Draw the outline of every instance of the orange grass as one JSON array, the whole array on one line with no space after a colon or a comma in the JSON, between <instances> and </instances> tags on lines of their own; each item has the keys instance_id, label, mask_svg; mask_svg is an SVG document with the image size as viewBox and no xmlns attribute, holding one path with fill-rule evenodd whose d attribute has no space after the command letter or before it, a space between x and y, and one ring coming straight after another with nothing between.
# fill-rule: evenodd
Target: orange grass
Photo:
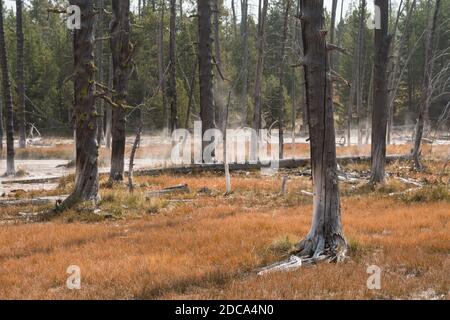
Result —
<instances>
[{"instance_id":1,"label":"orange grass","mask_svg":"<svg viewBox=\"0 0 450 320\"><path fill-rule=\"evenodd\" d=\"M434 201L426 203L407 203L399 198L385 196L380 192L343 196L342 205L344 231L350 246L349 260L341 264L322 264L292 272L256 276L255 269L285 257L290 247L304 236L310 228L312 206L310 197L299 194L300 189L310 190L312 181L307 177L290 176L286 195L280 197L280 177L261 177L256 173L233 173L232 185L234 192L229 198L222 195L226 185L222 176L211 174L179 176L138 177L134 180L138 186L134 195L128 195L125 186L102 190L102 213L115 211L113 220L79 218L94 215L84 208L72 210L48 223L30 224L0 224L0 299L197 299L201 298L246 299L330 299L415 298L419 297L448 299L450 286L448 275L450 264L450 201ZM143 198L143 192L186 182L192 190L188 193L150 201ZM81 267L82 289L77 292L66 289L67 269L71 264ZM375 264L382 268L381 290L367 290L367 266ZM35 212L44 208L0 208L0 219L22 212ZM208 187L212 194L199 193L199 188ZM429 289L435 290L431 296L422 296ZM387 169L399 169L394 164ZM59 191L66 191L64 183Z\"/></svg>"}]
</instances>

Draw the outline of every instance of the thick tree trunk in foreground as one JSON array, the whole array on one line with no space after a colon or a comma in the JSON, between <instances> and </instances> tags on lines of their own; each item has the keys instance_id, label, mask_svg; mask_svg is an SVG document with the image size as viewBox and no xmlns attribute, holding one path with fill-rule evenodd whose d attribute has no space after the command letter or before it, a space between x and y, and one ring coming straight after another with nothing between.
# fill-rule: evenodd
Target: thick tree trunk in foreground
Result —
<instances>
[{"instance_id":1,"label":"thick tree trunk in foreground","mask_svg":"<svg viewBox=\"0 0 450 320\"><path fill-rule=\"evenodd\" d=\"M371 154L372 159L371 168L371 183L379 183L384 182L385 178L386 146L386 138L388 114L387 70L389 49L391 38L388 34L388 2L384 0L376 0L374 4L380 8L381 28L374 30L375 36L374 44L375 46L374 71L373 92L374 99L372 117L372 131Z\"/></svg>"},{"instance_id":2,"label":"thick tree trunk in foreground","mask_svg":"<svg viewBox=\"0 0 450 320\"><path fill-rule=\"evenodd\" d=\"M19 128L19 148L26 148L26 127L25 104L25 96L24 73L24 44L23 23L22 14L23 4L23 0L16 0L16 26L17 48L17 82L16 86L17 94L17 104Z\"/></svg>"},{"instance_id":3,"label":"thick tree trunk in foreground","mask_svg":"<svg viewBox=\"0 0 450 320\"><path fill-rule=\"evenodd\" d=\"M176 0L170 0L170 28L169 51L169 56L170 62L169 71L168 94L170 101L170 114L169 133L178 128L177 100L176 75Z\"/></svg>"},{"instance_id":4,"label":"thick tree trunk in foreground","mask_svg":"<svg viewBox=\"0 0 450 320\"><path fill-rule=\"evenodd\" d=\"M82 16L81 29L75 31L73 40L74 60L74 115L76 131L76 162L75 185L73 193L64 201L63 207L67 208L81 201L98 200L98 189L99 187L98 176L97 115L95 105L95 73L94 54L95 34L94 29L96 16L94 12L94 6L92 1L84 0L71 0L70 4L80 6Z\"/></svg>"},{"instance_id":5,"label":"thick tree trunk in foreground","mask_svg":"<svg viewBox=\"0 0 450 320\"><path fill-rule=\"evenodd\" d=\"M435 8L430 29L428 31L428 35L426 41L426 46L424 75L422 87L421 100L417 122L415 130L415 138L413 151L412 155L414 168L418 170L422 170L422 165L420 161L420 153L422 139L425 127L429 125L428 112L431 104L432 90L432 77L434 62L434 53L436 33L437 23L440 7L441 0L436 0Z\"/></svg>"},{"instance_id":6,"label":"thick tree trunk in foreground","mask_svg":"<svg viewBox=\"0 0 450 320\"><path fill-rule=\"evenodd\" d=\"M130 21L129 17L130 11L130 0L112 0L112 7L113 15L111 23L111 49L114 74L113 81L113 87L114 91L113 100L118 107L114 107L112 113L112 149L110 179L113 181L119 181L123 180L124 170L124 162L126 135L125 130L126 126L125 111L124 107L126 103L127 96L129 71L131 63L131 47L129 39L130 35Z\"/></svg>"},{"instance_id":7,"label":"thick tree trunk in foreground","mask_svg":"<svg viewBox=\"0 0 450 320\"><path fill-rule=\"evenodd\" d=\"M2 82L3 104L5 108L6 112L6 124L7 146L7 166L6 175L15 175L14 154L14 138L13 115L13 108L11 92L11 85L9 76L5 38L3 18L3 4L0 0L0 61L2 77Z\"/></svg>"},{"instance_id":8,"label":"thick tree trunk in foreground","mask_svg":"<svg viewBox=\"0 0 450 320\"><path fill-rule=\"evenodd\" d=\"M303 43L305 58L304 62L309 130L310 134L311 160L314 194L313 218L311 228L305 239L300 242L298 250L300 256L305 256L317 258L323 255L330 257L335 261L341 261L345 255L347 246L342 232L340 204L337 171L334 123L332 95L333 93L332 84L328 75L330 68L330 61L326 45L326 35L324 23L323 0L301 0L301 13Z\"/></svg>"},{"instance_id":9,"label":"thick tree trunk in foreground","mask_svg":"<svg viewBox=\"0 0 450 320\"><path fill-rule=\"evenodd\" d=\"M199 75L200 97L200 115L202 123L202 137L207 130L215 128L215 117L213 99L212 82L213 78L212 71L212 58L211 17L212 15L211 0L197 0L198 8L198 32L199 36L198 47ZM203 146L210 143L203 142ZM203 153L203 148L202 149L202 155Z\"/></svg>"}]
</instances>

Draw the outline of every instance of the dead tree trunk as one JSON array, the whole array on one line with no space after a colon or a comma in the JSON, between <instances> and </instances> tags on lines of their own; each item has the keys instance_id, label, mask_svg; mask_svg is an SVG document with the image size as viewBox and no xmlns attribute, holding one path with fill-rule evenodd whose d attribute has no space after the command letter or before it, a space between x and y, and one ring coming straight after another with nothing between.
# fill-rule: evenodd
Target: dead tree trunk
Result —
<instances>
[{"instance_id":1,"label":"dead tree trunk","mask_svg":"<svg viewBox=\"0 0 450 320\"><path fill-rule=\"evenodd\" d=\"M169 50L169 58L170 62L169 69L168 97L170 101L170 114L169 133L178 128L177 102L176 74L176 10L176 0L170 0L170 27Z\"/></svg>"},{"instance_id":2,"label":"dead tree trunk","mask_svg":"<svg viewBox=\"0 0 450 320\"><path fill-rule=\"evenodd\" d=\"M2 94L1 85L0 87L0 151L4 150L3 149L3 114L3 107Z\"/></svg>"},{"instance_id":3,"label":"dead tree trunk","mask_svg":"<svg viewBox=\"0 0 450 320\"><path fill-rule=\"evenodd\" d=\"M113 67L113 90L114 88L113 100L116 106L112 109L112 149L110 179L113 181L122 181L124 172L124 162L126 135L125 131L126 123L124 106L126 105L129 71L131 63L131 47L129 39L130 35L130 22L129 18L130 10L130 0L112 0L112 9L113 15L111 23L111 38L110 42L111 48Z\"/></svg>"},{"instance_id":4,"label":"dead tree trunk","mask_svg":"<svg viewBox=\"0 0 450 320\"><path fill-rule=\"evenodd\" d=\"M365 32L366 4L366 0L360 0L359 17L358 39L357 60L357 80L355 84L356 86L356 103L357 125L357 137L358 147L361 147L362 143L362 116L361 114L362 110L363 96L363 58L364 54Z\"/></svg>"},{"instance_id":5,"label":"dead tree trunk","mask_svg":"<svg viewBox=\"0 0 450 320\"><path fill-rule=\"evenodd\" d=\"M71 0L70 4L80 6L82 16L81 29L75 30L73 42L74 58L74 116L76 131L76 162L75 185L73 193L64 201L63 208L68 208L81 201L98 200L98 189L99 185L98 178L98 155L97 132L97 117L95 105L95 73L94 54L95 34L94 30L96 17L93 1L83 0Z\"/></svg>"},{"instance_id":6,"label":"dead tree trunk","mask_svg":"<svg viewBox=\"0 0 450 320\"><path fill-rule=\"evenodd\" d=\"M330 30L330 43L334 44L335 27L336 23L336 19L337 1L339 0L332 0L332 9L331 13ZM331 66L330 66L332 70L334 69L334 65L333 61L334 61L333 57L333 53L331 50L330 54Z\"/></svg>"},{"instance_id":7,"label":"dead tree trunk","mask_svg":"<svg viewBox=\"0 0 450 320\"><path fill-rule=\"evenodd\" d=\"M268 0L259 0L258 28L257 37L257 60L255 80L254 93L254 108L252 125L253 129L258 133L262 126L262 79L264 67L265 53L265 32L267 15L268 7ZM252 146L257 149L257 143L258 137L254 137L257 141L252 143ZM253 150L252 154L256 154L257 150Z\"/></svg>"},{"instance_id":8,"label":"dead tree trunk","mask_svg":"<svg viewBox=\"0 0 450 320\"><path fill-rule=\"evenodd\" d=\"M248 94L248 64L249 60L248 37L248 0L241 0L241 25L242 51L242 63L241 70L242 74L241 78L242 82L241 93L241 126L244 127L247 125L248 109L248 100L247 102Z\"/></svg>"},{"instance_id":9,"label":"dead tree trunk","mask_svg":"<svg viewBox=\"0 0 450 320\"><path fill-rule=\"evenodd\" d=\"M108 104L107 106L106 104L106 112L105 127L106 125L105 132L105 140L106 147L107 149L111 149L112 132L112 106ZM108 61L108 87L112 92L113 86L113 69L112 58L110 54Z\"/></svg>"},{"instance_id":10,"label":"dead tree trunk","mask_svg":"<svg viewBox=\"0 0 450 320\"><path fill-rule=\"evenodd\" d=\"M164 52L164 20L165 4L164 0L161 1L161 6L160 10L161 10L159 27L158 34L158 63L159 85L161 90L162 96L163 118L164 121L163 128L164 129L168 128L169 126L166 97L165 80Z\"/></svg>"},{"instance_id":11,"label":"dead tree trunk","mask_svg":"<svg viewBox=\"0 0 450 320\"><path fill-rule=\"evenodd\" d=\"M202 123L202 137L207 130L215 128L215 117L213 100L212 83L213 78L212 73L212 56L211 19L212 13L211 0L197 0L198 10L198 33L199 37L198 44L199 77L200 95L200 115ZM206 143L203 141L202 154Z\"/></svg>"},{"instance_id":12,"label":"dead tree trunk","mask_svg":"<svg viewBox=\"0 0 450 320\"><path fill-rule=\"evenodd\" d=\"M3 4L0 0L0 61L2 77L3 104L5 108L6 112L6 124L7 146L7 166L6 175L15 175L14 154L14 138L13 115L13 108L11 92L11 86L8 68L7 54L6 50L3 17Z\"/></svg>"},{"instance_id":13,"label":"dead tree trunk","mask_svg":"<svg viewBox=\"0 0 450 320\"><path fill-rule=\"evenodd\" d=\"M318 258L326 255L336 261L341 261L345 255L347 246L342 232L336 156L335 138L332 95L333 91L332 84L329 76L330 70L330 61L326 43L326 35L324 23L323 0L301 0L301 17L304 53L305 57L304 62L307 106L308 110L311 153L311 161L314 190L314 202L312 226L306 238L300 242L298 249L298 255Z\"/></svg>"},{"instance_id":14,"label":"dead tree trunk","mask_svg":"<svg viewBox=\"0 0 450 320\"><path fill-rule=\"evenodd\" d=\"M23 0L16 0L16 26L17 48L17 84L16 88L17 94L17 104L19 128L19 148L26 148L26 126L25 103L25 95L24 72L24 44L23 23L22 14L23 4Z\"/></svg>"},{"instance_id":15,"label":"dead tree trunk","mask_svg":"<svg viewBox=\"0 0 450 320\"><path fill-rule=\"evenodd\" d=\"M279 103L278 125L279 131L279 158L283 160L284 154L284 128L285 118L284 111L285 107L284 90L284 85L285 51L288 32L288 23L290 7L290 0L286 0L286 5L283 26L283 33L280 52L280 56L279 77L278 81L279 81L278 93Z\"/></svg>"},{"instance_id":16,"label":"dead tree trunk","mask_svg":"<svg viewBox=\"0 0 450 320\"><path fill-rule=\"evenodd\" d=\"M425 127L428 126L429 119L428 118L428 113L431 102L432 92L432 77L434 62L434 53L436 33L437 23L440 7L441 0L436 0L434 12L431 24L428 31L425 48L425 60L424 75L422 87L421 100L417 122L415 130L415 138L413 151L412 155L414 168L418 170L422 170L422 165L420 161L420 154L421 144Z\"/></svg>"},{"instance_id":17,"label":"dead tree trunk","mask_svg":"<svg viewBox=\"0 0 450 320\"><path fill-rule=\"evenodd\" d=\"M99 145L101 145L104 139L104 131L103 127L104 119L104 99L97 99L97 112L99 115L97 123L98 128L97 139ZM104 78L104 74L103 57L104 51L103 40L99 40L97 43L97 62L98 78L98 82L103 84ZM104 0L98 0L98 6L99 10L98 14L97 29L98 38L101 39L103 38L104 30L103 32L104 22Z\"/></svg>"},{"instance_id":18,"label":"dead tree trunk","mask_svg":"<svg viewBox=\"0 0 450 320\"><path fill-rule=\"evenodd\" d=\"M222 78L220 73L222 69L222 63L220 41L220 10L218 1L214 1L214 42L216 70L215 75L215 86L216 86L214 98L215 98L216 112L217 120L219 128L224 132L225 124L225 119L224 86L224 82Z\"/></svg>"},{"instance_id":19,"label":"dead tree trunk","mask_svg":"<svg viewBox=\"0 0 450 320\"><path fill-rule=\"evenodd\" d=\"M388 10L389 6L387 1L383 0L376 0L374 4L380 8L381 29L375 29L374 43L375 49L374 67L373 94L374 98L372 116L372 130L371 155L372 159L371 168L371 183L379 183L384 182L385 176L386 148L386 137L388 114L387 70L389 46L391 41L391 37L388 33L388 20L389 14Z\"/></svg>"}]
</instances>

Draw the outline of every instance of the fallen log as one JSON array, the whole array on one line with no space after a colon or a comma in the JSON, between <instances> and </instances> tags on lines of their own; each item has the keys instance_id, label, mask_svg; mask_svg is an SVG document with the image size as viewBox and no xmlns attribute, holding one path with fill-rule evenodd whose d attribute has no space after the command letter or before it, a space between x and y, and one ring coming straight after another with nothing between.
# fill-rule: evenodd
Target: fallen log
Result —
<instances>
[{"instance_id":1,"label":"fallen log","mask_svg":"<svg viewBox=\"0 0 450 320\"><path fill-rule=\"evenodd\" d=\"M1 199L0 202L0 207L14 206L18 206L35 205L35 206L48 204L52 203L56 203L56 202L65 200L68 196L66 195L62 195L64 196L55 196L43 197L31 199Z\"/></svg>"},{"instance_id":2,"label":"fallen log","mask_svg":"<svg viewBox=\"0 0 450 320\"><path fill-rule=\"evenodd\" d=\"M145 194L146 198L158 197L158 196L176 193L185 193L189 192L189 189L187 184L182 184L175 186L166 188L159 190L147 192Z\"/></svg>"}]
</instances>

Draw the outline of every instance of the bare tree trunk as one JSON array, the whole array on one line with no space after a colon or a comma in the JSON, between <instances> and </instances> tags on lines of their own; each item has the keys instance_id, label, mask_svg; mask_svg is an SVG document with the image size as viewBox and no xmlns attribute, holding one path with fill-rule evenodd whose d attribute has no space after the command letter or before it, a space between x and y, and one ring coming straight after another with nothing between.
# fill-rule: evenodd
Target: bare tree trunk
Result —
<instances>
[{"instance_id":1,"label":"bare tree trunk","mask_svg":"<svg viewBox=\"0 0 450 320\"><path fill-rule=\"evenodd\" d=\"M220 23L219 19L220 15L220 10L218 1L214 1L214 42L215 56L216 70L215 74L216 84L214 99L215 97L216 112L217 120L219 128L224 132L225 124L225 119L224 86L224 82L220 74L222 66L222 62L220 44Z\"/></svg>"},{"instance_id":2,"label":"bare tree trunk","mask_svg":"<svg viewBox=\"0 0 450 320\"><path fill-rule=\"evenodd\" d=\"M374 4L380 8L381 29L375 29L374 44L375 48L374 69L373 93L374 97L372 117L372 132L371 155L372 158L370 183L379 183L384 182L385 178L386 146L386 135L388 115L387 86L387 72L388 56L391 37L388 33L389 7L387 1L383 0L376 0Z\"/></svg>"},{"instance_id":3,"label":"bare tree trunk","mask_svg":"<svg viewBox=\"0 0 450 320\"><path fill-rule=\"evenodd\" d=\"M234 0L231 0L232 15L233 27L234 32L234 36L237 36L237 22L236 13L235 4Z\"/></svg>"},{"instance_id":4,"label":"bare tree trunk","mask_svg":"<svg viewBox=\"0 0 450 320\"><path fill-rule=\"evenodd\" d=\"M3 125L3 107L2 90L0 85L0 151L4 150L3 149L3 130L4 132Z\"/></svg>"},{"instance_id":5,"label":"bare tree trunk","mask_svg":"<svg viewBox=\"0 0 450 320\"><path fill-rule=\"evenodd\" d=\"M196 81L196 72L198 65L197 66L198 63L196 59L192 67L192 77L191 79L189 97L187 111L186 110L185 128L188 129L189 125L191 112L193 105L194 101L194 97Z\"/></svg>"},{"instance_id":6,"label":"bare tree trunk","mask_svg":"<svg viewBox=\"0 0 450 320\"><path fill-rule=\"evenodd\" d=\"M247 125L248 109L248 66L249 57L248 38L248 0L241 0L241 25L242 51L242 74L241 81L242 79L241 98L241 122L241 126L244 127Z\"/></svg>"},{"instance_id":7,"label":"bare tree trunk","mask_svg":"<svg viewBox=\"0 0 450 320\"><path fill-rule=\"evenodd\" d=\"M374 70L373 63L371 67L371 72L369 85L369 89L367 101L367 112L366 117L365 144L368 146L370 138L369 140L370 134L369 136L370 128L370 121L373 110L372 105L373 107L373 86Z\"/></svg>"},{"instance_id":8,"label":"bare tree trunk","mask_svg":"<svg viewBox=\"0 0 450 320\"><path fill-rule=\"evenodd\" d=\"M161 0L161 11L159 27L158 34L158 48L159 46L158 55L158 63L159 85L161 90L162 96L163 118L164 122L163 129L169 128L169 126L166 97L165 81L164 52L164 18L165 4L164 0Z\"/></svg>"},{"instance_id":9,"label":"bare tree trunk","mask_svg":"<svg viewBox=\"0 0 450 320\"><path fill-rule=\"evenodd\" d=\"M83 0L71 0L69 4L80 6L82 17L81 30L75 30L73 42L74 50L74 113L76 132L76 162L75 185L73 193L64 201L63 207L68 208L81 201L98 200L98 157L97 130L97 117L95 105L95 67L94 62L95 24L96 16L93 1Z\"/></svg>"},{"instance_id":10,"label":"bare tree trunk","mask_svg":"<svg viewBox=\"0 0 450 320\"><path fill-rule=\"evenodd\" d=\"M259 0L258 28L257 39L257 62L255 79L254 96L254 108L252 126L258 133L262 126L262 80L264 67L265 53L265 44L266 38L265 34L267 14L268 8L268 0ZM251 144L255 147L257 147L257 143ZM257 150L253 150L253 154L255 154ZM257 137L253 137L257 139Z\"/></svg>"},{"instance_id":11,"label":"bare tree trunk","mask_svg":"<svg viewBox=\"0 0 450 320\"><path fill-rule=\"evenodd\" d=\"M308 110L311 153L311 160L314 194L313 220L311 228L305 239L300 242L298 250L300 256L311 256L315 258L325 255L336 261L341 261L346 252L347 245L343 235L341 224L340 202L339 193L337 171L335 138L332 96L333 92L332 83L327 75L330 71L330 61L326 45L326 35L324 31L323 0L312 1L308 0L301 0L303 44L305 57L305 71L306 95Z\"/></svg>"},{"instance_id":12,"label":"bare tree trunk","mask_svg":"<svg viewBox=\"0 0 450 320\"><path fill-rule=\"evenodd\" d=\"M128 85L129 71L131 63L131 47L129 39L130 35L130 22L129 18L130 10L130 0L112 0L112 7L113 15L111 23L111 39L110 41L114 74L113 81L114 94L113 95L113 101L117 106L113 108L112 115L112 149L110 179L113 181L122 181L124 173L124 162L126 135L125 128L126 126L125 111L124 107L126 104Z\"/></svg>"},{"instance_id":13,"label":"bare tree trunk","mask_svg":"<svg viewBox=\"0 0 450 320\"><path fill-rule=\"evenodd\" d=\"M178 128L177 102L176 74L176 10L176 0L170 0L170 28L169 51L169 57L170 61L169 70L168 96L170 103L170 114L169 133Z\"/></svg>"},{"instance_id":14,"label":"bare tree trunk","mask_svg":"<svg viewBox=\"0 0 450 320\"><path fill-rule=\"evenodd\" d=\"M0 61L2 77L3 104L6 110L6 124L7 146L7 166L6 175L15 175L14 154L14 138L13 115L13 107L11 93L11 85L9 76L7 56L5 41L4 25L3 18L3 4L0 0Z\"/></svg>"},{"instance_id":15,"label":"bare tree trunk","mask_svg":"<svg viewBox=\"0 0 450 320\"><path fill-rule=\"evenodd\" d=\"M440 0L436 0L434 12L431 24L428 31L425 48L425 62L423 83L422 85L421 102L419 110L418 118L415 130L415 138L413 151L412 155L414 168L418 170L422 170L422 165L420 161L420 153L422 139L424 130L429 124L429 119L428 114L431 102L432 92L432 84L434 61L434 53L435 43L437 24L441 2Z\"/></svg>"},{"instance_id":16,"label":"bare tree trunk","mask_svg":"<svg viewBox=\"0 0 450 320\"><path fill-rule=\"evenodd\" d=\"M336 23L336 19L337 1L339 0L332 0L332 9L331 13L330 30L330 43L334 44L335 27ZM330 53L331 66L330 66L333 71L334 66L333 52L332 50Z\"/></svg>"},{"instance_id":17,"label":"bare tree trunk","mask_svg":"<svg viewBox=\"0 0 450 320\"><path fill-rule=\"evenodd\" d=\"M106 127L105 132L105 138L106 148L109 149L111 148L112 132L112 106L108 105L106 105L106 118L105 123ZM113 88L113 75L114 71L113 70L112 57L110 54L108 61L108 87L111 91Z\"/></svg>"},{"instance_id":18,"label":"bare tree trunk","mask_svg":"<svg viewBox=\"0 0 450 320\"><path fill-rule=\"evenodd\" d=\"M17 48L17 89L16 87L17 95L17 106L19 117L18 116L19 128L19 148L26 148L26 125L25 102L25 95L24 72L24 45L23 22L22 16L23 4L23 0L16 0L16 26Z\"/></svg>"},{"instance_id":19,"label":"bare tree trunk","mask_svg":"<svg viewBox=\"0 0 450 320\"><path fill-rule=\"evenodd\" d=\"M284 128L285 118L284 111L285 107L284 90L284 73L285 51L288 32L288 23L290 7L290 0L286 0L286 5L284 19L282 40L280 54L279 79L278 95L279 99L279 112L278 116L279 140L279 158L282 159L284 158Z\"/></svg>"},{"instance_id":20,"label":"bare tree trunk","mask_svg":"<svg viewBox=\"0 0 450 320\"><path fill-rule=\"evenodd\" d=\"M98 118L97 124L98 128L97 139L99 145L103 144L104 136L103 124L104 122L104 99L97 99L97 112L100 116ZM103 84L104 78L104 74L103 59L104 51L103 40L99 40L97 44L97 59L98 81L99 83ZM97 28L98 32L97 32L99 39L103 38L104 32L103 28L104 26L104 0L98 0L98 5L99 11L98 15Z\"/></svg>"},{"instance_id":21,"label":"bare tree trunk","mask_svg":"<svg viewBox=\"0 0 450 320\"><path fill-rule=\"evenodd\" d=\"M202 137L207 130L215 128L215 117L213 100L212 83L213 78L212 73L212 52L211 23L212 9L210 0L197 0L198 10L198 33L199 37L198 46L199 75L200 97L200 115L202 122ZM206 145L203 141L202 154Z\"/></svg>"},{"instance_id":22,"label":"bare tree trunk","mask_svg":"<svg viewBox=\"0 0 450 320\"><path fill-rule=\"evenodd\" d=\"M360 0L359 17L358 40L357 63L357 70L356 93L356 99L357 121L357 131L358 147L361 147L362 143L362 118L361 111L362 113L363 87L363 78L364 74L363 69L364 45L365 41L365 27L366 5L366 0Z\"/></svg>"}]
</instances>

